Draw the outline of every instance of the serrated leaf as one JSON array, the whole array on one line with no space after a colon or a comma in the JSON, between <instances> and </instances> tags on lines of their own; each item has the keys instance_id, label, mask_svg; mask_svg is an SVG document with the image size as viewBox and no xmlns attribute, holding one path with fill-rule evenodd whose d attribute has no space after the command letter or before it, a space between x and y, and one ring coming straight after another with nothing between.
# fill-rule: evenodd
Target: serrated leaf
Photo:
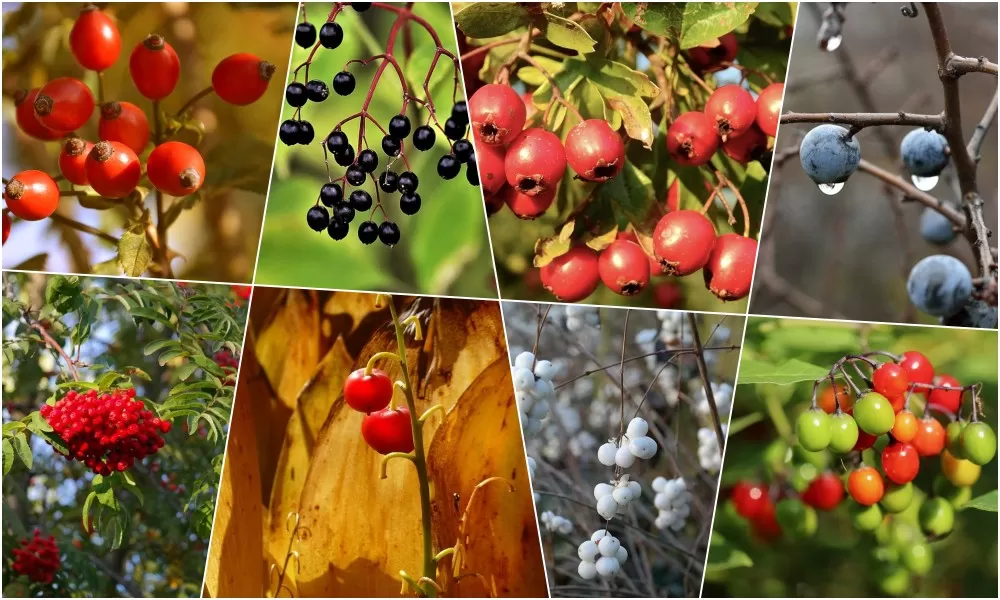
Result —
<instances>
[{"instance_id":1,"label":"serrated leaf","mask_svg":"<svg viewBox=\"0 0 1000 600\"><path fill-rule=\"evenodd\" d=\"M791 359L779 365L774 365L768 362L744 358L741 363L737 383L742 384L768 384L785 385L807 381L816 381L828 375L829 370L797 359Z\"/></svg>"},{"instance_id":2,"label":"serrated leaf","mask_svg":"<svg viewBox=\"0 0 1000 600\"><path fill-rule=\"evenodd\" d=\"M38 411L35 411L31 413L30 419L27 425L30 431L36 434L42 434L54 431L50 424L44 419Z\"/></svg>"},{"instance_id":3,"label":"serrated leaf","mask_svg":"<svg viewBox=\"0 0 1000 600\"><path fill-rule=\"evenodd\" d=\"M14 449L18 457L29 471L33 465L33 455L30 446L24 433L20 432L11 438Z\"/></svg>"},{"instance_id":4,"label":"serrated leaf","mask_svg":"<svg viewBox=\"0 0 1000 600\"><path fill-rule=\"evenodd\" d=\"M998 490L993 490L971 500L963 505L961 510L972 509L991 512L998 512L997 504L998 502Z\"/></svg>"},{"instance_id":5,"label":"serrated leaf","mask_svg":"<svg viewBox=\"0 0 1000 600\"><path fill-rule=\"evenodd\" d=\"M652 33L677 41L682 50L711 43L719 37L732 31L744 23L755 10L757 3L736 3L689 2L685 3L622 3L621 7L625 15L639 27Z\"/></svg>"},{"instance_id":6,"label":"serrated leaf","mask_svg":"<svg viewBox=\"0 0 1000 600\"><path fill-rule=\"evenodd\" d=\"M125 231L119 240L118 247L118 259L123 271L127 276L136 277L143 275L152 259L152 250L144 231L141 227L136 226Z\"/></svg>"},{"instance_id":7,"label":"serrated leaf","mask_svg":"<svg viewBox=\"0 0 1000 600\"><path fill-rule=\"evenodd\" d=\"M596 42L580 24L545 11L544 16L546 22L543 33L547 40L557 46L576 51L581 54L593 52Z\"/></svg>"},{"instance_id":8,"label":"serrated leaf","mask_svg":"<svg viewBox=\"0 0 1000 600\"><path fill-rule=\"evenodd\" d=\"M455 15L455 22L465 35L474 38L488 38L502 36L530 23L531 15L527 9L518 3L500 2L483 2L470 5Z\"/></svg>"}]
</instances>

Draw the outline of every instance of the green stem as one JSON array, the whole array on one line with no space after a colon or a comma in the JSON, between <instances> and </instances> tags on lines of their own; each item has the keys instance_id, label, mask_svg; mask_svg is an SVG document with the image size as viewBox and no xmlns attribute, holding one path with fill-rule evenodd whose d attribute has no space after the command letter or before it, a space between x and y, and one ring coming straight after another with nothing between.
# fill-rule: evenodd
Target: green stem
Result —
<instances>
[{"instance_id":1,"label":"green stem","mask_svg":"<svg viewBox=\"0 0 1000 600\"><path fill-rule=\"evenodd\" d=\"M392 297L387 295L388 302L395 331L404 386L405 398L409 409L414 447L413 461L416 468L420 487L421 510L423 537L423 577L434 581L436 574L436 563L434 558L432 532L430 492L423 439L422 424L417 417L415 401L409 377L403 326L400 321ZM437 590L431 586L423 585L420 589L425 596L436 597Z\"/></svg>"},{"instance_id":2,"label":"green stem","mask_svg":"<svg viewBox=\"0 0 1000 600\"><path fill-rule=\"evenodd\" d=\"M768 413L778 433L787 441L791 441L793 438L792 427L778 399L772 395L768 395L765 399L765 405Z\"/></svg>"}]
</instances>

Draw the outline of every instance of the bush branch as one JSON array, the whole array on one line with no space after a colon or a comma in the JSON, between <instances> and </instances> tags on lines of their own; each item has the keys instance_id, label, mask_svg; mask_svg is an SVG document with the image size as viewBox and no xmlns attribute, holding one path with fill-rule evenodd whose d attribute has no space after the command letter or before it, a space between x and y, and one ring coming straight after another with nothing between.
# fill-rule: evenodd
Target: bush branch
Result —
<instances>
[{"instance_id":1,"label":"bush branch","mask_svg":"<svg viewBox=\"0 0 1000 600\"><path fill-rule=\"evenodd\" d=\"M932 115L907 113L903 111L894 113L801 113L787 112L781 115L780 123L832 123L849 125L855 132L867 127L878 126L898 126L927 127L942 130L946 124L944 114Z\"/></svg>"}]
</instances>

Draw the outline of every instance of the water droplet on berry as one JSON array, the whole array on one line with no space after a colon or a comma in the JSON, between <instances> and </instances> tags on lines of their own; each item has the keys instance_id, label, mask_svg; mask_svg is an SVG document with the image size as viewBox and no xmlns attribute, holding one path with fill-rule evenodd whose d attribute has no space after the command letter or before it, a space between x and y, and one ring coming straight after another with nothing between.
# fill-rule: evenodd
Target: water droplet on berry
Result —
<instances>
[{"instance_id":1,"label":"water droplet on berry","mask_svg":"<svg viewBox=\"0 0 1000 600\"><path fill-rule=\"evenodd\" d=\"M841 35L837 35L827 39L823 50L827 52L832 52L838 49L841 45L843 39Z\"/></svg>"},{"instance_id":2,"label":"water droplet on berry","mask_svg":"<svg viewBox=\"0 0 1000 600\"><path fill-rule=\"evenodd\" d=\"M842 181L837 183L827 184L817 184L820 191L827 195L834 195L840 192L843 188L845 184Z\"/></svg>"},{"instance_id":3,"label":"water droplet on berry","mask_svg":"<svg viewBox=\"0 0 1000 600\"><path fill-rule=\"evenodd\" d=\"M926 192L935 188L939 180L939 176L921 177L923 176L912 175L911 179L915 187L920 190Z\"/></svg>"}]
</instances>

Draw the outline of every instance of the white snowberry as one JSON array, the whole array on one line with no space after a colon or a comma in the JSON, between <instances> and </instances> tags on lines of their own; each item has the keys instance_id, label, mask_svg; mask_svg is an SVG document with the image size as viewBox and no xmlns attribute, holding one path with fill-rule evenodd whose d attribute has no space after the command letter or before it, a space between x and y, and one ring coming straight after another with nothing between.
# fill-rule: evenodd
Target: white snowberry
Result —
<instances>
[{"instance_id":1,"label":"white snowberry","mask_svg":"<svg viewBox=\"0 0 1000 600\"><path fill-rule=\"evenodd\" d=\"M618 508L618 504L612 495L606 495L597 500L596 510L604 520L610 520L616 515Z\"/></svg>"},{"instance_id":2,"label":"white snowberry","mask_svg":"<svg viewBox=\"0 0 1000 600\"><path fill-rule=\"evenodd\" d=\"M642 488L640 484L636 481L628 481L628 487L632 493L633 499L638 499L641 495Z\"/></svg>"},{"instance_id":3,"label":"white snowberry","mask_svg":"<svg viewBox=\"0 0 1000 600\"><path fill-rule=\"evenodd\" d=\"M595 563L597 573L602 577L607 578L611 577L618 573L621 568L621 564L615 556L604 556Z\"/></svg>"},{"instance_id":4,"label":"white snowberry","mask_svg":"<svg viewBox=\"0 0 1000 600\"><path fill-rule=\"evenodd\" d=\"M556 368L551 361L544 360L540 360L535 363L534 371L534 375L539 378L544 380L551 381L556 372Z\"/></svg>"},{"instance_id":5,"label":"white snowberry","mask_svg":"<svg viewBox=\"0 0 1000 600\"><path fill-rule=\"evenodd\" d=\"M648 423L643 419L639 417L635 417L628 424L626 433L629 438L633 439L648 435Z\"/></svg>"},{"instance_id":6,"label":"white snowberry","mask_svg":"<svg viewBox=\"0 0 1000 600\"><path fill-rule=\"evenodd\" d=\"M598 570L595 562L587 561L581 561L578 567L578 575L585 580L592 580L597 578L598 574Z\"/></svg>"},{"instance_id":7,"label":"white snowberry","mask_svg":"<svg viewBox=\"0 0 1000 600\"><path fill-rule=\"evenodd\" d=\"M529 368L517 367L512 372L513 385L516 390L531 390L535 385L535 377Z\"/></svg>"},{"instance_id":8,"label":"white snowberry","mask_svg":"<svg viewBox=\"0 0 1000 600\"><path fill-rule=\"evenodd\" d=\"M628 553L626 549L622 546L620 546L617 553L616 557L620 564L624 564L628 558Z\"/></svg>"},{"instance_id":9,"label":"white snowberry","mask_svg":"<svg viewBox=\"0 0 1000 600\"><path fill-rule=\"evenodd\" d=\"M597 543L603 538L612 535L605 529L599 529L592 534L591 541Z\"/></svg>"},{"instance_id":10,"label":"white snowberry","mask_svg":"<svg viewBox=\"0 0 1000 600\"><path fill-rule=\"evenodd\" d=\"M634 464L636 456L630 451L630 447L628 445L624 445L617 449L615 456L615 464L622 468L629 468Z\"/></svg>"},{"instance_id":11,"label":"white snowberry","mask_svg":"<svg viewBox=\"0 0 1000 600\"><path fill-rule=\"evenodd\" d=\"M650 459L656 454L657 448L656 442L650 437L643 436L641 437L636 437L629 442L629 451L636 457L642 459Z\"/></svg>"},{"instance_id":12,"label":"white snowberry","mask_svg":"<svg viewBox=\"0 0 1000 600\"><path fill-rule=\"evenodd\" d=\"M600 463L606 466L615 466L615 458L617 450L618 450L614 443L609 441L599 447L598 450L597 456Z\"/></svg>"},{"instance_id":13,"label":"white snowberry","mask_svg":"<svg viewBox=\"0 0 1000 600\"><path fill-rule=\"evenodd\" d=\"M594 491L595 499L599 500L603 497L613 493L614 487L606 483L600 483L595 486Z\"/></svg>"},{"instance_id":14,"label":"white snowberry","mask_svg":"<svg viewBox=\"0 0 1000 600\"><path fill-rule=\"evenodd\" d=\"M617 552L620 546L620 542L616 537L608 535L601 539L598 543L598 548L602 556L613 557L617 555Z\"/></svg>"},{"instance_id":15,"label":"white snowberry","mask_svg":"<svg viewBox=\"0 0 1000 600\"><path fill-rule=\"evenodd\" d=\"M613 499L621 506L627 506L634 498L632 491L629 487L618 487L613 490Z\"/></svg>"},{"instance_id":16,"label":"white snowberry","mask_svg":"<svg viewBox=\"0 0 1000 600\"><path fill-rule=\"evenodd\" d=\"M581 560L591 562L595 561L600 553L598 546L596 543L590 540L587 540L580 544L578 551L578 555Z\"/></svg>"},{"instance_id":17,"label":"white snowberry","mask_svg":"<svg viewBox=\"0 0 1000 600\"><path fill-rule=\"evenodd\" d=\"M530 369L535 361L535 357L533 353L526 351L518 354L514 361L514 366L519 368Z\"/></svg>"}]
</instances>

